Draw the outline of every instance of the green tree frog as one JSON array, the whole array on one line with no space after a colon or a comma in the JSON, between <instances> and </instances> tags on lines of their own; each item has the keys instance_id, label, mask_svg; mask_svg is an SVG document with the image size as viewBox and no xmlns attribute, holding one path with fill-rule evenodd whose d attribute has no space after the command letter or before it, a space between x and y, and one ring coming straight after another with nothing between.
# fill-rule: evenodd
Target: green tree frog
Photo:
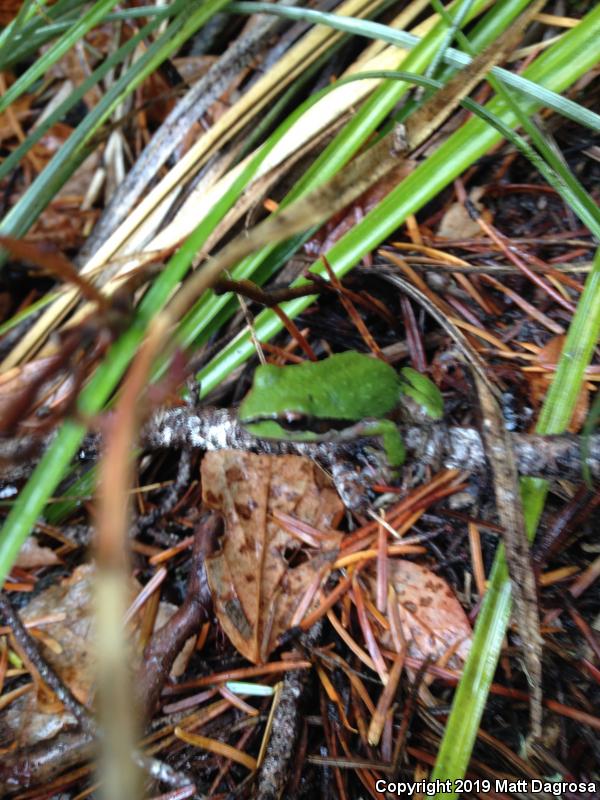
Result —
<instances>
[{"instance_id":1,"label":"green tree frog","mask_svg":"<svg viewBox=\"0 0 600 800\"><path fill-rule=\"evenodd\" d=\"M426 377L410 367L405 367L398 373L384 361L353 351L348 351L333 355L320 361L287 366L261 365L256 369L252 387L239 408L239 420L251 434L263 438L298 441L329 441L352 424L358 423L356 436L381 436L390 467L400 467L405 460L405 447L400 433L393 421L384 418L400 406L414 406L430 420L439 420L443 414L443 399L437 387Z\"/></svg>"}]
</instances>

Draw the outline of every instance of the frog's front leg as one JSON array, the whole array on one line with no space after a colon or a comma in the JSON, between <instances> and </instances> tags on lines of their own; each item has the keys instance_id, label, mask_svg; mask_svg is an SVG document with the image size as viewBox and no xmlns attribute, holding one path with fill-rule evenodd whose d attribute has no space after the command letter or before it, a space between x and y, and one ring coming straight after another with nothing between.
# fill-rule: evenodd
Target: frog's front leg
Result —
<instances>
[{"instance_id":1,"label":"frog's front leg","mask_svg":"<svg viewBox=\"0 0 600 800\"><path fill-rule=\"evenodd\" d=\"M253 435L259 438L291 441L292 442L305 442L320 443L335 442L339 443L353 441L362 437L377 437L382 439L389 466L394 469L399 468L405 462L406 452L402 437L396 425L390 419L365 419L339 431L330 431L322 435L311 431L290 431L283 428L277 420L263 420L256 422L247 423L243 426Z\"/></svg>"}]
</instances>

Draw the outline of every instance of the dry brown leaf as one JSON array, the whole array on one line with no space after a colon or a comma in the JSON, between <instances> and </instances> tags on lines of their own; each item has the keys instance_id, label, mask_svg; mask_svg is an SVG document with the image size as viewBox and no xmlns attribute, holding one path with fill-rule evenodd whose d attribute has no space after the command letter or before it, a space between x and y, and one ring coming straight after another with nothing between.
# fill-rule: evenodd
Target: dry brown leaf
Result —
<instances>
[{"instance_id":1,"label":"dry brown leaf","mask_svg":"<svg viewBox=\"0 0 600 800\"><path fill-rule=\"evenodd\" d=\"M25 606L20 613L23 622L46 616L50 614L64 613L65 617L62 621L54 622L44 626L44 631L61 645L62 653L56 654L44 647L43 652L44 656L79 701L85 704L89 701L93 679L93 656L90 650L94 568L85 564L75 569L69 578L42 591Z\"/></svg>"},{"instance_id":2,"label":"dry brown leaf","mask_svg":"<svg viewBox=\"0 0 600 800\"><path fill-rule=\"evenodd\" d=\"M456 202L451 204L444 214L438 228L437 235L449 239L466 239L475 238L482 235L482 230L476 221L472 219L463 203ZM469 199L487 221L491 221L491 215L479 201L484 192L484 187L474 187L469 194Z\"/></svg>"},{"instance_id":3,"label":"dry brown leaf","mask_svg":"<svg viewBox=\"0 0 600 800\"><path fill-rule=\"evenodd\" d=\"M389 579L393 586L396 594L399 617L403 635L408 647L408 654L415 658L422 659L431 658L436 661L450 651L454 654L448 663L453 666L461 666L457 661L465 661L471 644L471 626L465 612L449 585L440 577L429 569L411 561L399 559L390 559L388 563ZM370 590L374 598L376 590L376 580L371 578Z\"/></svg>"},{"instance_id":4,"label":"dry brown leaf","mask_svg":"<svg viewBox=\"0 0 600 800\"><path fill-rule=\"evenodd\" d=\"M69 578L42 591L18 612L24 623L50 617L57 618L62 614L62 619L45 622L39 629L41 636L35 638L43 656L80 702L90 706L93 700L95 677L95 661L92 628L94 621L94 587L95 567L89 563L75 569ZM51 738L64 729L72 728L77 723L71 714L58 705L54 696L42 685L37 685L36 690L16 699L0 713L0 748L16 744L22 748ZM187 642L171 670L171 676L180 675L190 657L194 643L193 639ZM160 602L154 629L161 627L178 610L172 604ZM139 582L131 579L131 600L140 590ZM135 649L134 668L139 653ZM137 643L137 629L132 640Z\"/></svg>"},{"instance_id":5,"label":"dry brown leaf","mask_svg":"<svg viewBox=\"0 0 600 800\"><path fill-rule=\"evenodd\" d=\"M15 120L18 122L24 122L31 114L30 108L33 98L30 94L20 97L11 104L10 109L10 114L5 111L0 116L0 144L16 138L18 127L15 126ZM0 19L1 17L1 6L0 8Z\"/></svg>"},{"instance_id":6,"label":"dry brown leaf","mask_svg":"<svg viewBox=\"0 0 600 800\"><path fill-rule=\"evenodd\" d=\"M90 565L82 565L75 570L70 578L60 584L55 584L34 597L19 613L24 623L51 615L64 614L64 619L46 624L41 628L46 636L59 645L62 652L58 653L37 641L43 656L81 703L89 703L93 679L93 658L91 650L91 607L93 587L92 583L93 569ZM0 747L16 739L20 746L33 744L50 738L64 729L74 725L75 721L70 713L59 709L50 702L50 695L38 686L38 690L26 695L8 706L0 718Z\"/></svg>"},{"instance_id":7,"label":"dry brown leaf","mask_svg":"<svg viewBox=\"0 0 600 800\"><path fill-rule=\"evenodd\" d=\"M563 349L566 338L563 334L552 338L537 352L537 359L540 365L546 369L555 370ZM587 384L583 383L567 429L568 433L578 433L586 421L590 403L590 391ZM536 408L540 408L546 397L553 375L531 373L529 378L530 396L532 402Z\"/></svg>"},{"instance_id":8,"label":"dry brown leaf","mask_svg":"<svg viewBox=\"0 0 600 800\"><path fill-rule=\"evenodd\" d=\"M59 564L60 560L56 554L51 548L40 545L38 540L34 535L30 535L21 547L16 560L15 565L24 569L28 569Z\"/></svg>"},{"instance_id":9,"label":"dry brown leaf","mask_svg":"<svg viewBox=\"0 0 600 800\"><path fill-rule=\"evenodd\" d=\"M201 465L203 500L210 507L221 512L225 519L226 530L220 551L206 560L208 579L220 624L238 651L253 663L264 662L275 647L278 637L287 629L302 597L321 570L334 560L342 535L331 531L344 509L335 491L311 460L297 456L268 456L229 450L208 452ZM311 551L271 518L276 511L291 515L318 530L329 533L319 551ZM313 601L313 607L319 599L318 591Z\"/></svg>"},{"instance_id":10,"label":"dry brown leaf","mask_svg":"<svg viewBox=\"0 0 600 800\"><path fill-rule=\"evenodd\" d=\"M73 380L69 377L65 378L62 371L57 371L61 364L61 355L55 355L34 360L20 367L15 367L0 376L0 433L7 433L17 423L23 424L32 414L37 405L42 400L48 412L54 408L67 398L72 390Z\"/></svg>"}]
</instances>

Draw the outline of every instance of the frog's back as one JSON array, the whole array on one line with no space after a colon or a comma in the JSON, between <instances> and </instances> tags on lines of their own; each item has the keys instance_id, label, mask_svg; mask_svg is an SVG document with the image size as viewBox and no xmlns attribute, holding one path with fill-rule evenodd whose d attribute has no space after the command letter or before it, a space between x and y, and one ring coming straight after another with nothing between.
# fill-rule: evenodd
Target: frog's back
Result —
<instances>
[{"instance_id":1,"label":"frog's back","mask_svg":"<svg viewBox=\"0 0 600 800\"><path fill-rule=\"evenodd\" d=\"M336 354L318 362L305 362L297 367L301 371L304 367L306 382L306 392L310 396L314 386L315 402L311 413L316 417L336 419L357 420L369 417L378 417L389 413L396 407L398 400L398 382L395 370L388 364L378 359L352 351Z\"/></svg>"},{"instance_id":2,"label":"frog's back","mask_svg":"<svg viewBox=\"0 0 600 800\"><path fill-rule=\"evenodd\" d=\"M256 370L252 389L240 406L240 418L244 421L262 418L289 417L294 414L320 419L343 420L355 421L369 417L381 417L391 412L397 406L399 391L398 377L394 369L383 361L352 351L346 351L316 362L304 362L282 368L272 365L262 365Z\"/></svg>"}]
</instances>

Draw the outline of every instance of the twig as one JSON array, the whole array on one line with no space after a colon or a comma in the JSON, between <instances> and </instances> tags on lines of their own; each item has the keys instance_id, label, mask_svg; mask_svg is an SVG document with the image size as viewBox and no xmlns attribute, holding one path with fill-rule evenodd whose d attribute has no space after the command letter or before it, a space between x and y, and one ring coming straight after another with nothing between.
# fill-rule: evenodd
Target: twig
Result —
<instances>
[{"instance_id":1,"label":"twig","mask_svg":"<svg viewBox=\"0 0 600 800\"><path fill-rule=\"evenodd\" d=\"M192 451L188 448L183 448L180 455L175 481L170 485L158 505L147 513L141 516L137 517L131 527L130 536L134 537L151 527L160 519L170 512L176 505L183 491L189 485L190 481L192 458Z\"/></svg>"},{"instance_id":2,"label":"twig","mask_svg":"<svg viewBox=\"0 0 600 800\"><path fill-rule=\"evenodd\" d=\"M271 736L263 763L258 774L255 800L277 800L282 797L291 772L291 764L299 734L301 705L311 672L303 670L286 672L280 698L274 716ZM310 650L318 643L323 625L319 622L309 631L301 636L299 641L300 645Z\"/></svg>"},{"instance_id":3,"label":"twig","mask_svg":"<svg viewBox=\"0 0 600 800\"><path fill-rule=\"evenodd\" d=\"M95 744L93 736L82 731L71 732L66 731L51 739L4 755L0 762L0 796L5 797L18 791L23 791L35 785L46 784L62 772L93 757L95 753Z\"/></svg>"},{"instance_id":4,"label":"twig","mask_svg":"<svg viewBox=\"0 0 600 800\"><path fill-rule=\"evenodd\" d=\"M213 408L191 409L179 407L158 410L145 425L141 434L141 444L148 451L169 449L212 450L228 448L275 454L297 454L315 458L341 480L356 484L359 491L361 480L367 485L383 480L384 463L364 447L373 441L359 436L355 428L337 434L337 438L329 442L304 443L259 439L250 435L239 423L234 411ZM479 432L472 428L455 427L441 423L427 426L400 426L410 462L481 473L487 469L484 449ZM548 436L511 433L510 438L520 474L552 480L561 479L581 483L583 460L581 436L566 434ZM10 489L13 482L29 475L37 460L34 454L50 444L52 435L38 440L28 437L0 441L0 479L2 475L2 460L11 466L5 473L6 488ZM600 434L589 438L589 448L585 460L594 479L600 481ZM97 453L100 441L98 436L90 436L84 445L84 452ZM360 492L354 496L360 505Z\"/></svg>"},{"instance_id":5,"label":"twig","mask_svg":"<svg viewBox=\"0 0 600 800\"><path fill-rule=\"evenodd\" d=\"M215 515L210 515L196 531L188 589L184 603L162 628L154 634L145 651L136 682L139 703L144 707L147 716L152 714L157 704L160 693L174 661L187 639L195 633L206 616L211 605L210 593L204 572L204 558L211 551L217 523Z\"/></svg>"},{"instance_id":6,"label":"twig","mask_svg":"<svg viewBox=\"0 0 600 800\"><path fill-rule=\"evenodd\" d=\"M523 641L524 658L530 689L530 708L531 736L534 741L539 740L542 734L542 652L543 642L541 634L536 579L532 564L519 483L518 470L509 435L504 426L500 408L485 380L475 373L475 380L483 419L482 430L489 462L493 477L498 517L504 529L503 536L505 555L511 582L518 629Z\"/></svg>"},{"instance_id":7,"label":"twig","mask_svg":"<svg viewBox=\"0 0 600 800\"><path fill-rule=\"evenodd\" d=\"M259 439L251 435L238 423L235 413L225 409L204 409L192 411L184 408L158 410L141 431L141 444L148 450L174 449L185 448L212 450L226 448L255 450L276 454L293 453L315 457L326 461L353 456L364 446L365 440L339 436L336 440L325 443L304 443ZM485 455L479 432L475 429L439 424L425 426L399 426L410 458L417 459L426 464L436 464L478 473L486 468ZM549 479L558 478L574 481L582 481L582 437L571 434L553 435L549 436L511 433L510 437L520 473ZM594 478L600 480L600 435L590 436L587 463Z\"/></svg>"}]
</instances>

